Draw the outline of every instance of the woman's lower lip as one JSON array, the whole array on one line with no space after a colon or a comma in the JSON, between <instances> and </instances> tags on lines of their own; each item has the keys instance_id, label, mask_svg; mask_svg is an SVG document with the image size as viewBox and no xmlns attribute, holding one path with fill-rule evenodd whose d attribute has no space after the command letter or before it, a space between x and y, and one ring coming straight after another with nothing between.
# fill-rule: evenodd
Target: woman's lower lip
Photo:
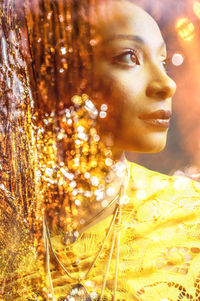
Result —
<instances>
[{"instance_id":1,"label":"woman's lower lip","mask_svg":"<svg viewBox=\"0 0 200 301\"><path fill-rule=\"evenodd\" d=\"M142 119L144 122L154 126L165 128L168 128L170 124L170 120L168 119Z\"/></svg>"}]
</instances>

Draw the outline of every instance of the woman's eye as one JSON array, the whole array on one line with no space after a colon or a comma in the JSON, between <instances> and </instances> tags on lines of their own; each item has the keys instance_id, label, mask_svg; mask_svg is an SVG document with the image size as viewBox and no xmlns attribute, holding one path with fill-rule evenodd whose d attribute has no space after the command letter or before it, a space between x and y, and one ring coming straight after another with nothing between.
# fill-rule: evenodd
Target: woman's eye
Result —
<instances>
[{"instance_id":1,"label":"woman's eye","mask_svg":"<svg viewBox=\"0 0 200 301\"><path fill-rule=\"evenodd\" d=\"M166 58L168 59L163 60L161 63L161 64L165 71L167 71L168 64L170 59Z\"/></svg>"},{"instance_id":2,"label":"woman's eye","mask_svg":"<svg viewBox=\"0 0 200 301\"><path fill-rule=\"evenodd\" d=\"M134 50L131 50L127 51L113 58L113 62L118 64L131 66L140 65L140 63L137 55Z\"/></svg>"}]
</instances>

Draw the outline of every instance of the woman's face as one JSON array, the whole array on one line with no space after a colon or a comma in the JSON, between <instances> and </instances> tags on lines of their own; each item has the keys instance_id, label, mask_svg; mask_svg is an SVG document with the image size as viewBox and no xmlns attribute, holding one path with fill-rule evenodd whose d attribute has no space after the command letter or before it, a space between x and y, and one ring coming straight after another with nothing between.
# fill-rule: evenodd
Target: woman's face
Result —
<instances>
[{"instance_id":1,"label":"woman's face","mask_svg":"<svg viewBox=\"0 0 200 301\"><path fill-rule=\"evenodd\" d=\"M102 121L102 128L104 132L112 132L115 147L120 150L125 150L141 152L156 152L160 151L165 147L172 107L172 97L175 92L176 86L174 82L166 73L165 67L166 53L166 47L159 29L155 21L144 11L138 7L127 1L114 1L110 3L102 4L93 11L95 33L94 38L98 42L94 48L94 80L98 87L98 93L101 97L103 102L108 104L108 117Z\"/></svg>"}]
</instances>

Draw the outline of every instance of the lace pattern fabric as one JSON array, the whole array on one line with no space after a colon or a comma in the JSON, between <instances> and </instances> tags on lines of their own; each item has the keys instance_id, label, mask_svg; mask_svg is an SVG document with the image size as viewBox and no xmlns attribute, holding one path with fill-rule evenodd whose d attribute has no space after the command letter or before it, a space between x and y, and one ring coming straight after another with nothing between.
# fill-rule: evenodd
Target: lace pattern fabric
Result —
<instances>
[{"instance_id":1,"label":"lace pattern fabric","mask_svg":"<svg viewBox=\"0 0 200 301\"><path fill-rule=\"evenodd\" d=\"M200 193L200 184L189 179L175 176L171 177L150 171L130 162L131 176L126 195L129 199L129 203L123 207L122 214L120 249L120 257L118 277L118 289L117 296L118 300L140 300L144 301L153 300L159 301L174 300L200 300ZM64 246L62 234L52 237L52 241L55 252L59 258L73 276L77 277L86 272L93 261L105 237L108 226L112 217L108 218L85 231L76 242L68 246ZM20 274L24 273L25 277L19 277L16 282L8 283L7 290L17 287L15 300L45 300L44 297L36 297L39 271L33 271L36 267L35 263L24 265L24 262L21 266ZM109 254L111 240L108 240L102 253L94 268L87 279L83 281L83 285L87 288L94 300L98 300L101 292L102 280L104 276ZM56 300L62 300L70 289L75 283L52 260L50 266ZM112 260L105 291L105 300L112 300L115 266L115 255ZM42 267L42 258L38 264L36 265ZM31 298L25 297L29 290L29 296L35 296ZM28 287L26 281L30 282ZM19 285L20 281L23 285Z\"/></svg>"}]
</instances>

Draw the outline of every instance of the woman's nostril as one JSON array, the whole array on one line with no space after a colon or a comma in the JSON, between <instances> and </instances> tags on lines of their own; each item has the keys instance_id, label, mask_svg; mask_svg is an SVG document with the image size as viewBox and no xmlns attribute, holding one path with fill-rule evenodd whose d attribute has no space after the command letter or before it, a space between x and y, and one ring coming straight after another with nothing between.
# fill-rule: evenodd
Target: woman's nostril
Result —
<instances>
[{"instance_id":1,"label":"woman's nostril","mask_svg":"<svg viewBox=\"0 0 200 301\"><path fill-rule=\"evenodd\" d=\"M165 99L166 98L171 97L170 89L164 89L166 90L162 90L158 92L158 96L159 95L161 99Z\"/></svg>"},{"instance_id":2,"label":"woman's nostril","mask_svg":"<svg viewBox=\"0 0 200 301\"><path fill-rule=\"evenodd\" d=\"M146 95L149 97L155 97L162 100L163 99L169 98L173 96L176 90L176 85L174 81L170 81L166 83L167 82L163 83L158 81L154 81L149 84L146 90Z\"/></svg>"}]
</instances>

